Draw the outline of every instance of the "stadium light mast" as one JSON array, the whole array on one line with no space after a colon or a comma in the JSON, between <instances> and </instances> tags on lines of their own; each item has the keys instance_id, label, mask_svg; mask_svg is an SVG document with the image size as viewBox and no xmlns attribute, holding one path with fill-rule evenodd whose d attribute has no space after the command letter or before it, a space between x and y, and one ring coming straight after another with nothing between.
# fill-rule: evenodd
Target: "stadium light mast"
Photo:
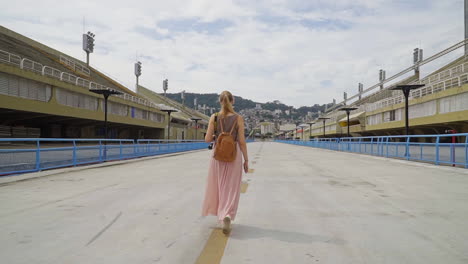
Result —
<instances>
[{"instance_id":1,"label":"stadium light mast","mask_svg":"<svg viewBox=\"0 0 468 264\"><path fill-rule=\"evenodd\" d=\"M468 0L465 0L464 3L464 19L465 35L465 39L467 39L468 37ZM468 44L465 44L465 56L467 56L468 54Z\"/></svg>"},{"instance_id":2,"label":"stadium light mast","mask_svg":"<svg viewBox=\"0 0 468 264\"><path fill-rule=\"evenodd\" d=\"M142 68L142 63L139 61L137 61L134 65L134 73L136 77L136 91L137 95L139 91L139 76L141 76Z\"/></svg>"},{"instance_id":3,"label":"stadium light mast","mask_svg":"<svg viewBox=\"0 0 468 264\"><path fill-rule=\"evenodd\" d=\"M420 63L422 62L423 58L423 49L417 48L415 48L413 54L413 58L415 74L419 80L420 72Z\"/></svg>"},{"instance_id":4,"label":"stadium light mast","mask_svg":"<svg viewBox=\"0 0 468 264\"><path fill-rule=\"evenodd\" d=\"M384 86L383 87L383 82L384 82L386 78L386 74L385 70L381 69L379 71L379 78L380 86L380 90L383 90Z\"/></svg>"},{"instance_id":5,"label":"stadium light mast","mask_svg":"<svg viewBox=\"0 0 468 264\"><path fill-rule=\"evenodd\" d=\"M359 83L358 86L359 100L363 99L362 98L362 94L364 89L363 88L363 84L361 83Z\"/></svg>"},{"instance_id":6,"label":"stadium light mast","mask_svg":"<svg viewBox=\"0 0 468 264\"><path fill-rule=\"evenodd\" d=\"M166 92L168 89L168 79L164 79L166 80L163 80L163 84L164 96L166 96Z\"/></svg>"},{"instance_id":7,"label":"stadium light mast","mask_svg":"<svg viewBox=\"0 0 468 264\"><path fill-rule=\"evenodd\" d=\"M94 42L95 34L91 33L92 32L88 31L87 34L83 34L83 49L86 53L87 54L86 61L87 66L89 66L89 54L94 52Z\"/></svg>"},{"instance_id":8,"label":"stadium light mast","mask_svg":"<svg viewBox=\"0 0 468 264\"><path fill-rule=\"evenodd\" d=\"M184 89L181 93L182 106L183 104L185 107L185 91Z\"/></svg>"}]
</instances>

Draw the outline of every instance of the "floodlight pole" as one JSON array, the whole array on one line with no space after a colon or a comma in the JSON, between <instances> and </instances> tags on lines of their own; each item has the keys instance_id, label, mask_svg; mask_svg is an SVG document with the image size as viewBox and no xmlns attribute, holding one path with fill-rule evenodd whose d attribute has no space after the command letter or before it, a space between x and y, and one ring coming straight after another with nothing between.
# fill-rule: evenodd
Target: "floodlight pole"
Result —
<instances>
[{"instance_id":1,"label":"floodlight pole","mask_svg":"<svg viewBox=\"0 0 468 264\"><path fill-rule=\"evenodd\" d=\"M468 38L468 0L465 0L464 3L464 21L465 39ZM466 43L465 45L465 56L467 56L468 54L468 46Z\"/></svg>"},{"instance_id":2,"label":"floodlight pole","mask_svg":"<svg viewBox=\"0 0 468 264\"><path fill-rule=\"evenodd\" d=\"M83 34L83 49L86 53L86 63L89 68L89 54L93 52L94 50L94 40L95 34L94 34L89 31L88 30L87 34Z\"/></svg>"}]
</instances>

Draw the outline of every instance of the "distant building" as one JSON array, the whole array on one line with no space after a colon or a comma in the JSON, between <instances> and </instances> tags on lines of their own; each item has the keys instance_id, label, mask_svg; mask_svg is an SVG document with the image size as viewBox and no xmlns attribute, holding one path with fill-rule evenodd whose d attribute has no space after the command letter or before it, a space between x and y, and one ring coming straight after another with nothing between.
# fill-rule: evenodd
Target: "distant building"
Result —
<instances>
[{"instance_id":1,"label":"distant building","mask_svg":"<svg viewBox=\"0 0 468 264\"><path fill-rule=\"evenodd\" d=\"M291 110L285 110L285 114L289 116L291 114L290 111Z\"/></svg>"},{"instance_id":2,"label":"distant building","mask_svg":"<svg viewBox=\"0 0 468 264\"><path fill-rule=\"evenodd\" d=\"M262 109L261 104L256 104L255 110L256 109L257 110L261 110Z\"/></svg>"},{"instance_id":3,"label":"distant building","mask_svg":"<svg viewBox=\"0 0 468 264\"><path fill-rule=\"evenodd\" d=\"M282 114L282 110L278 109L276 109L275 111L274 109L274 114L277 115L278 115Z\"/></svg>"},{"instance_id":4,"label":"distant building","mask_svg":"<svg viewBox=\"0 0 468 264\"><path fill-rule=\"evenodd\" d=\"M273 134L275 131L274 127L275 129L274 123L266 122L264 122L260 124L260 131L262 135L268 134L269 133Z\"/></svg>"},{"instance_id":5,"label":"distant building","mask_svg":"<svg viewBox=\"0 0 468 264\"><path fill-rule=\"evenodd\" d=\"M280 126L280 131L285 132L293 130L297 127L296 126L295 124L285 124Z\"/></svg>"}]
</instances>

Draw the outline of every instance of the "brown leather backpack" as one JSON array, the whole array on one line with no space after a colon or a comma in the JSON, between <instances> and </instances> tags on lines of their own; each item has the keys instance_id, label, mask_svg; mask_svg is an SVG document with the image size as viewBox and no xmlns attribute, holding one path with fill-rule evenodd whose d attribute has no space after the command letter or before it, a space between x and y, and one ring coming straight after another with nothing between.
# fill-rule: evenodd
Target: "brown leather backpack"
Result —
<instances>
[{"instance_id":1,"label":"brown leather backpack","mask_svg":"<svg viewBox=\"0 0 468 264\"><path fill-rule=\"evenodd\" d=\"M223 126L223 120L220 120L221 132L216 141L215 149L214 154L214 158L219 161L228 162L232 162L236 159L237 149L237 144L232 134L237 124L237 116L236 120L232 127L231 132L225 132Z\"/></svg>"}]
</instances>

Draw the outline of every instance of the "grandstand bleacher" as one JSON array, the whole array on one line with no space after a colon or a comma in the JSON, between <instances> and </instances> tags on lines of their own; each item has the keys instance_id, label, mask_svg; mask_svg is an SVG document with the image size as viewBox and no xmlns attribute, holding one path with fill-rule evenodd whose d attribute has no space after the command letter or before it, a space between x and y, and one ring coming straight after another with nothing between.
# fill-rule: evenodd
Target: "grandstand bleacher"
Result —
<instances>
[{"instance_id":1,"label":"grandstand bleacher","mask_svg":"<svg viewBox=\"0 0 468 264\"><path fill-rule=\"evenodd\" d=\"M0 133L4 136L21 137L103 137L103 99L88 89L109 89L121 91L123 95L113 96L109 99L108 107L110 130L110 136L117 138L164 138L167 123L166 114L160 109L172 107L166 104L153 102L137 94L93 68L87 66L82 62L58 51L0 26L0 114L3 118L0 124L4 127ZM194 128L190 126L192 121L188 119L179 129L185 130L181 135L188 135ZM189 116L194 114L192 110L183 109ZM170 121L178 123L177 118ZM177 129L174 137L178 137ZM202 115L202 119L209 118Z\"/></svg>"}]
</instances>

